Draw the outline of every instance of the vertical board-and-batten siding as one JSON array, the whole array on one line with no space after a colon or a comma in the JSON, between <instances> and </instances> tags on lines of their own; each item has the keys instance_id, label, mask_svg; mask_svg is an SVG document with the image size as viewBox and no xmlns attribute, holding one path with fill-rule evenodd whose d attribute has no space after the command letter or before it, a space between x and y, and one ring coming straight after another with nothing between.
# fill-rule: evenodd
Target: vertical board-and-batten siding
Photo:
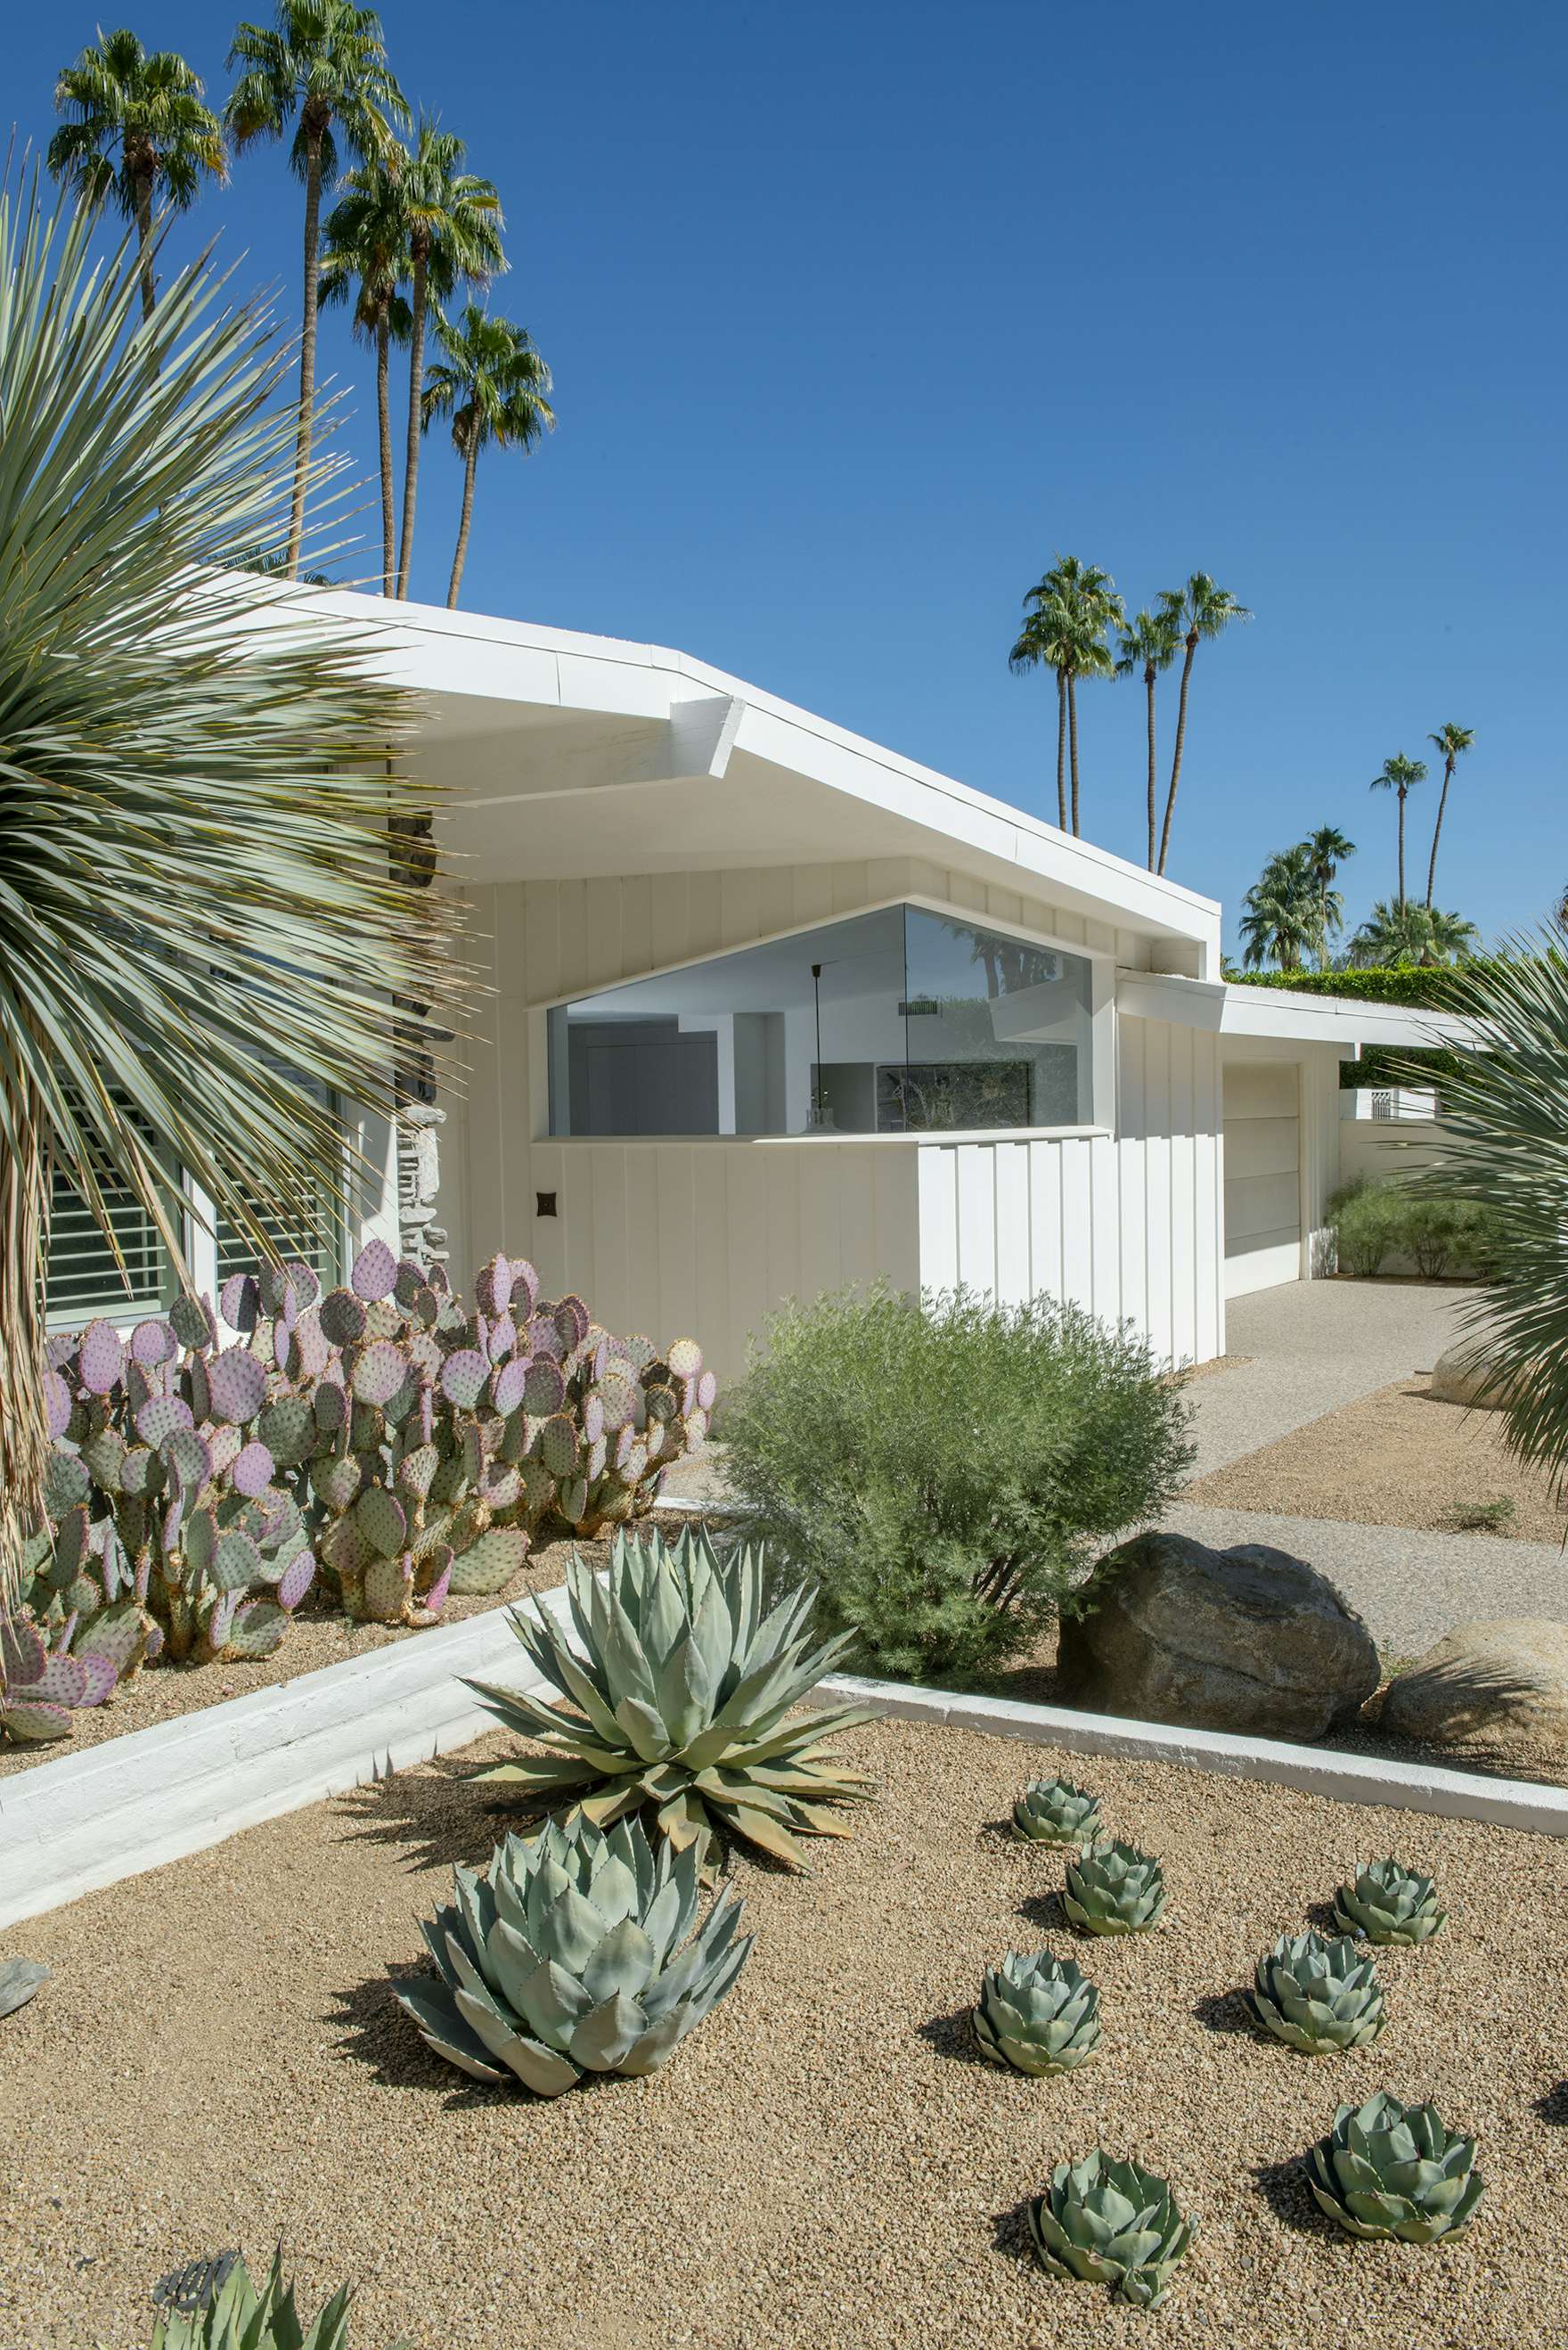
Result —
<instances>
[{"instance_id":1,"label":"vertical board-and-batten siding","mask_svg":"<svg viewBox=\"0 0 1568 2350\"><path fill-rule=\"evenodd\" d=\"M1113 1137L929 1145L919 1149L920 1267L926 1286L970 1285L1012 1302L1042 1293L1076 1302L1103 1320L1132 1320L1163 1360L1201 1362L1224 1350L1218 1045L1213 1035L1125 1016L1118 1020L1117 1134Z\"/></svg>"},{"instance_id":2,"label":"vertical board-and-batten siding","mask_svg":"<svg viewBox=\"0 0 1568 2350\"><path fill-rule=\"evenodd\" d=\"M612 1326L648 1330L660 1343L691 1329L726 1374L741 1367L747 1335L785 1297L883 1274L902 1287L941 1286L954 1276L1017 1297L1036 1288L1081 1298L1097 1313L1141 1312L1140 1298L1164 1302L1150 1333L1163 1355L1200 1356L1218 1325L1199 1302L1197 1246L1147 1245L1140 1225L1147 1184L1170 1227L1196 1221L1192 1149L1180 1160L1173 1191L1168 1146L1161 1175L1104 1143L926 1146L708 1139L558 1142L545 1138L545 1071L530 1065L537 1026L530 1014L551 1001L909 896L1111 954L1123 966L1147 967L1148 941L914 858L503 885L472 889L473 956L486 991L477 1007L462 1091L444 1097L443 1217L456 1274L465 1283L472 1267L496 1247L529 1255L556 1291L573 1288ZM944 1244L940 1196L950 1183L955 1201L950 1241ZM960 1236L991 1228L990 1273L978 1243ZM1140 1206L1136 1230L1125 1231L1116 1201ZM1188 1144L1191 1136L1192 1047L1187 1045ZM556 1214L535 1213L539 1192L555 1193ZM961 1222L955 1205L961 1180L970 1213ZM1125 1041L1145 1024L1121 1023Z\"/></svg>"}]
</instances>

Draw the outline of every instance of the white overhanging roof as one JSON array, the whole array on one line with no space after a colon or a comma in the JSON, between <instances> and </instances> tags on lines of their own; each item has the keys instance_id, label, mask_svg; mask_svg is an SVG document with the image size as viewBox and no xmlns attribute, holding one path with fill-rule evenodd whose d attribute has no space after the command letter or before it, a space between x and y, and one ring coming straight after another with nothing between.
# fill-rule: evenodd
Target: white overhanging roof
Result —
<instances>
[{"instance_id":1,"label":"white overhanging roof","mask_svg":"<svg viewBox=\"0 0 1568 2350\"><path fill-rule=\"evenodd\" d=\"M1471 1024L1459 1015L1310 993L1124 971L1117 975L1117 1011L1136 1016L1199 1028L1220 1036L1328 1044L1348 1057L1368 1044L1403 1047L1462 1045L1475 1040Z\"/></svg>"},{"instance_id":2,"label":"white overhanging roof","mask_svg":"<svg viewBox=\"0 0 1568 2350\"><path fill-rule=\"evenodd\" d=\"M411 761L440 789L444 843L456 862L488 882L911 857L1070 910L1086 920L1177 943L1204 969L1218 968L1220 908L1213 901L675 650L653 646L334 590L311 594L315 610L363 624L376 673L419 692L425 705Z\"/></svg>"}]
</instances>

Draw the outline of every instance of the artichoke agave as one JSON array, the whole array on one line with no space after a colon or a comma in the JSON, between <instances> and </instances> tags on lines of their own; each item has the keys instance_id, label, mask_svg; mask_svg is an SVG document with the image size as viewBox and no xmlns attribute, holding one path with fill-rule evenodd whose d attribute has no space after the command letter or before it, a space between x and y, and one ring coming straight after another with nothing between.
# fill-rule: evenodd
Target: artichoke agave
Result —
<instances>
[{"instance_id":1,"label":"artichoke agave","mask_svg":"<svg viewBox=\"0 0 1568 2350\"><path fill-rule=\"evenodd\" d=\"M241 2256L233 2252L197 2262L161 2281L152 2296L159 2312L151 2350L348 2350L350 2288L340 2287L307 2328L299 2320L292 2282L284 2280L280 2250L259 2293ZM393 2350L411 2350L407 2342L393 2345Z\"/></svg>"},{"instance_id":2,"label":"artichoke agave","mask_svg":"<svg viewBox=\"0 0 1568 2350\"><path fill-rule=\"evenodd\" d=\"M1312 2190L1322 2210L1355 2235L1426 2245L1468 2226L1483 2191L1483 2178L1474 2170L1475 2141L1449 2132L1433 2106L1407 2106L1381 2091L1358 2108L1340 2106L1332 2134L1314 2147L1308 2159Z\"/></svg>"},{"instance_id":3,"label":"artichoke agave","mask_svg":"<svg viewBox=\"0 0 1568 2350\"><path fill-rule=\"evenodd\" d=\"M800 1869L807 1867L796 1834L847 1835L847 1826L824 1805L864 1798L868 1782L820 1751L829 1734L875 1717L875 1709L846 1706L789 1724L784 1719L833 1665L851 1635L813 1646L808 1628L815 1594L801 1586L765 1609L763 1553L749 1546L721 1558L704 1535L685 1530L676 1543L618 1532L606 1575L574 1556L565 1577L575 1639L545 1610L512 1612L511 1626L533 1665L576 1712L514 1690L471 1683L503 1725L545 1748L478 1773L547 1797L583 1785L599 1788L582 1798L582 1810L602 1825L650 1804L662 1832L681 1847L720 1824Z\"/></svg>"},{"instance_id":4,"label":"artichoke agave","mask_svg":"<svg viewBox=\"0 0 1568 2350\"><path fill-rule=\"evenodd\" d=\"M1441 1929L1448 1915L1440 1907L1433 1880L1406 1869L1394 1857L1359 1866L1353 1883L1338 1887L1334 1904L1335 1921L1348 1933L1359 1932L1377 1945L1412 1946L1423 1943Z\"/></svg>"},{"instance_id":5,"label":"artichoke agave","mask_svg":"<svg viewBox=\"0 0 1568 2350\"><path fill-rule=\"evenodd\" d=\"M1075 2069L1094 2055L1099 2044L1098 1991L1072 1960L1059 1961L1047 1950L1031 1957L1010 1951L1000 1969L987 1969L972 2019L975 2040L981 2052L992 2061L1030 2075L1053 2075Z\"/></svg>"},{"instance_id":6,"label":"artichoke agave","mask_svg":"<svg viewBox=\"0 0 1568 2350\"><path fill-rule=\"evenodd\" d=\"M1072 1922L1097 1935L1116 1935L1150 1930L1158 1924L1167 1905L1168 1895L1159 1862L1127 1843L1103 1839L1075 1854L1066 1861L1064 1907Z\"/></svg>"},{"instance_id":7,"label":"artichoke agave","mask_svg":"<svg viewBox=\"0 0 1568 2350\"><path fill-rule=\"evenodd\" d=\"M1197 2224L1182 2217L1167 2180L1132 2160L1116 2160L1098 2149L1076 2164L1059 2164L1045 2194L1031 2200L1030 2223L1035 2250L1042 2265L1056 2276L1111 2283L1120 2297L1139 2307L1157 2308L1166 2297L1171 2268L1186 2254Z\"/></svg>"},{"instance_id":8,"label":"artichoke agave","mask_svg":"<svg viewBox=\"0 0 1568 2350\"><path fill-rule=\"evenodd\" d=\"M1282 1938L1258 1961L1251 2005L1259 2021L1276 2036L1299 2051L1315 2054L1365 2046L1378 2038L1386 2022L1384 1999L1373 1960L1362 1957L1348 1935L1329 1940L1311 1931Z\"/></svg>"},{"instance_id":9,"label":"artichoke agave","mask_svg":"<svg viewBox=\"0 0 1568 2350\"><path fill-rule=\"evenodd\" d=\"M1036 1780L1028 1783L1013 1807L1012 1823L1015 1835L1022 1839L1054 1845L1082 1845L1092 1842L1101 1832L1099 1799L1070 1782Z\"/></svg>"},{"instance_id":10,"label":"artichoke agave","mask_svg":"<svg viewBox=\"0 0 1568 2350\"><path fill-rule=\"evenodd\" d=\"M682 2038L728 1993L750 1952L752 1937L737 1938L742 1904L726 1889L695 1931L700 1899L698 1851L660 1843L656 1856L638 1822L622 1820L606 1834L576 1811L565 1826L551 1821L533 1838L508 1837L493 1856L488 1881L460 1866L455 1873L456 1900L421 1929L441 1980L400 1983L395 1994L431 2047L468 2074L499 2083L511 2074L536 2094L553 2096L575 2085L585 2072L645 2074L660 2067Z\"/></svg>"}]
</instances>

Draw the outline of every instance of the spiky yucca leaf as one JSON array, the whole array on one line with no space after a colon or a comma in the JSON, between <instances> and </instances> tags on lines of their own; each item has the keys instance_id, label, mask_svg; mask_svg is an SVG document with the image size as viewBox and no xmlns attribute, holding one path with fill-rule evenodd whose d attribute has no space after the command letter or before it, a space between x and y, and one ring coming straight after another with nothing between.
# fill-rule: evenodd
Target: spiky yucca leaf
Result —
<instances>
[{"instance_id":1,"label":"spiky yucca leaf","mask_svg":"<svg viewBox=\"0 0 1568 2350\"><path fill-rule=\"evenodd\" d=\"M797 1835L849 1833L832 1807L865 1796L867 1780L821 1751L830 1734L875 1717L875 1709L845 1706L791 1723L784 1719L832 1667L849 1635L815 1645L809 1633L814 1594L803 1585L765 1608L763 1553L747 1546L722 1558L705 1535L687 1528L672 1545L660 1535L615 1535L608 1570L601 1575L576 1555L566 1572L572 1632L564 1630L546 1609L512 1612L511 1624L530 1661L566 1702L557 1705L521 1691L472 1682L499 1721L546 1751L493 1766L479 1774L542 1795L597 1786L581 1799L586 1814L603 1825L651 1805L662 1832L681 1847L718 1825L800 1869L807 1866Z\"/></svg>"},{"instance_id":2,"label":"spiky yucca leaf","mask_svg":"<svg viewBox=\"0 0 1568 2350\"><path fill-rule=\"evenodd\" d=\"M408 702L369 676L364 634L314 597L234 569L286 528L296 419L280 390L290 356L263 310L234 302L203 262L171 276L151 317L140 320L135 260L126 248L95 275L88 214L48 218L36 191L0 191L0 1575L15 1579L19 1513L38 1503L46 1450L40 1300L51 1162L74 1186L110 1241L105 1197L129 1191L156 1221L178 1265L183 1206L171 1162L181 1160L223 1213L270 1254L263 1216L307 1232L354 1178L320 1088L384 1110L391 1100L389 1001L440 999L447 967L445 897L389 866L389 819L417 814L430 800L391 770ZM401 1035L422 1041L426 1024L404 1007Z\"/></svg>"}]
</instances>

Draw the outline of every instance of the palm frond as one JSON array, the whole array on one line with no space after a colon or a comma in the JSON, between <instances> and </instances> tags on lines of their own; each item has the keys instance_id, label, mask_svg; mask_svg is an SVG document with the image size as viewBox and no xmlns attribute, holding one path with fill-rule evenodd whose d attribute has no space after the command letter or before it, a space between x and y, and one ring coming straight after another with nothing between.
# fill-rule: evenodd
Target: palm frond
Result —
<instances>
[{"instance_id":1,"label":"palm frond","mask_svg":"<svg viewBox=\"0 0 1568 2350\"><path fill-rule=\"evenodd\" d=\"M291 355L262 310L234 304L204 263L175 276L149 323L139 321L130 244L101 273L93 266L88 218L47 219L34 191L0 201L0 1487L5 1494L0 1570L15 1559L18 1516L36 1501L43 1461L42 1280L51 1166L78 1191L114 1248L104 1197L115 1186L137 1197L182 1267L185 1201L165 1162L174 1158L264 1254L266 1216L310 1232L326 1199L346 1203L355 1178L320 1088L390 1115L393 1015L423 1050L439 1037L407 1004L438 1003L455 983L450 900L389 864L389 824L431 805L396 766L411 705L375 678L373 640L306 595L234 568L281 539L289 505L296 412L279 387ZM318 516L334 512L331 461L314 469Z\"/></svg>"}]
</instances>

